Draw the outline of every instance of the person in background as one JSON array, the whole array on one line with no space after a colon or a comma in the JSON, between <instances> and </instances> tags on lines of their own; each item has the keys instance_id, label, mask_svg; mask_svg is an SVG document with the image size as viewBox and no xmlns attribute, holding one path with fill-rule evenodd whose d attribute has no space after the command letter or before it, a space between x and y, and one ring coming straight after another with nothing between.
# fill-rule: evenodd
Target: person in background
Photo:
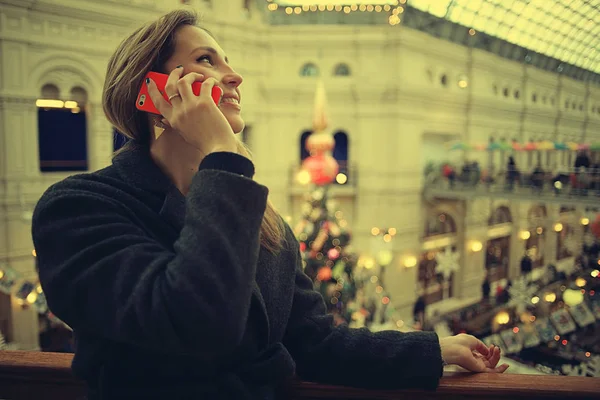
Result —
<instances>
[{"instance_id":1,"label":"person in background","mask_svg":"<svg viewBox=\"0 0 600 400\"><path fill-rule=\"evenodd\" d=\"M254 166L247 150L235 136L243 130L241 86L243 79L212 35L200 26L194 13L177 9L136 30L120 44L109 60L103 94L103 107L108 120L130 140L108 167L96 172L69 177L47 189L35 208L32 231L39 265L40 280L51 310L74 330L76 346L72 367L75 375L88 383L89 399L275 399L277 388L295 375L309 381L365 388L436 388L446 362L477 372L504 372L508 365L498 365L500 352L497 346L487 346L475 337L463 334L440 339L434 332L372 332L343 325L335 327L322 298L303 271L299 245L292 232L268 200L268 189L253 180ZM144 84L161 115L149 115L136 109L137 92ZM153 80L144 78L150 70L169 75L163 94ZM215 85L224 93L216 104L210 96ZM199 96L191 91L194 82L203 82Z\"/></svg>"},{"instance_id":2,"label":"person in background","mask_svg":"<svg viewBox=\"0 0 600 400\"><path fill-rule=\"evenodd\" d=\"M517 168L516 163L513 156L509 156L506 169L506 191L513 191L515 182L519 179L519 172Z\"/></svg>"}]
</instances>

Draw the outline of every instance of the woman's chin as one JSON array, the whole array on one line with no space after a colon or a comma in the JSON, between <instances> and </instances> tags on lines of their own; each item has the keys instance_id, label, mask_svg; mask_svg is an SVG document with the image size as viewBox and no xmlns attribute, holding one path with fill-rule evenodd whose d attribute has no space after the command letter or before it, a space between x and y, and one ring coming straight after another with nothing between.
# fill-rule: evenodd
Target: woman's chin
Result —
<instances>
[{"instance_id":1,"label":"woman's chin","mask_svg":"<svg viewBox=\"0 0 600 400\"><path fill-rule=\"evenodd\" d=\"M230 125L234 133L237 134L241 133L245 127L245 122L239 117L235 118L227 118Z\"/></svg>"}]
</instances>

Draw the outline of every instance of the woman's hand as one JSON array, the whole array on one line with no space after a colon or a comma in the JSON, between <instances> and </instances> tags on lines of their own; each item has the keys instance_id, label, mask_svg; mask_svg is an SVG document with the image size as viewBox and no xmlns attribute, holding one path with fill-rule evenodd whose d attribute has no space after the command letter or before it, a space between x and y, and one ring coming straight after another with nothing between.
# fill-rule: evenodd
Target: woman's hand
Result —
<instances>
[{"instance_id":1,"label":"woman's hand","mask_svg":"<svg viewBox=\"0 0 600 400\"><path fill-rule=\"evenodd\" d=\"M171 98L170 104L163 98L156 85L152 80L147 80L149 94L154 104L162 116L166 119L166 123L175 130L190 144L206 155L213 152L221 151L236 152L236 140L230 124L214 102L211 96L213 87L218 83L214 78L204 79L203 75L196 73L190 73L182 77L183 67L178 67L171 72L165 87L166 94ZM197 81L203 82L199 97L192 92L192 84Z\"/></svg>"},{"instance_id":2,"label":"woman's hand","mask_svg":"<svg viewBox=\"0 0 600 400\"><path fill-rule=\"evenodd\" d=\"M462 334L457 335L440 339L440 344L443 360L448 364L457 365L469 371L476 372L490 372L503 373L508 367L507 363L497 366L500 359L500 349L496 346L492 345L488 348L485 344L478 339L470 335Z\"/></svg>"}]
</instances>

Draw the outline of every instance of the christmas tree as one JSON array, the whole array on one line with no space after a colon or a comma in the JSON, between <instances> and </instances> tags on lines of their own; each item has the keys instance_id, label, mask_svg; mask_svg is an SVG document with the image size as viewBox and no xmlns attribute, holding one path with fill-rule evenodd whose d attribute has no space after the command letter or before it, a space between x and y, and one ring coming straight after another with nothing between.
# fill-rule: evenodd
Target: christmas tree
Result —
<instances>
[{"instance_id":1,"label":"christmas tree","mask_svg":"<svg viewBox=\"0 0 600 400\"><path fill-rule=\"evenodd\" d=\"M338 172L338 164L331 154L335 144L333 136L327 131L326 98L323 85L320 81L316 93L313 132L305 143L310 155L304 160L300 174L302 180L312 184L313 188L306 196L306 200L302 208L302 215L294 230L300 244L305 273L314 281L315 287L325 299L329 312L333 314L336 324L347 323L352 327L402 327L402 322L389 326L384 324L390 320L393 308L381 282L382 267L392 261L392 252L379 249L377 257L358 257L350 247L351 235L348 229L348 222L329 195L330 187ZM384 239L392 236L388 234Z\"/></svg>"}]
</instances>

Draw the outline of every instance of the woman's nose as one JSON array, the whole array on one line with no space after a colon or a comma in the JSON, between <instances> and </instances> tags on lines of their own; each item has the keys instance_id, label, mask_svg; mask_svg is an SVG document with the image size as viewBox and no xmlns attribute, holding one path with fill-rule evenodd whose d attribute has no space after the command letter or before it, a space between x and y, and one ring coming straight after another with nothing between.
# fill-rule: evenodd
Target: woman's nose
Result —
<instances>
[{"instance_id":1,"label":"woman's nose","mask_svg":"<svg viewBox=\"0 0 600 400\"><path fill-rule=\"evenodd\" d=\"M229 86L236 87L240 86L241 85L243 81L243 77L235 71L231 70L232 71L223 76L223 83Z\"/></svg>"}]
</instances>

